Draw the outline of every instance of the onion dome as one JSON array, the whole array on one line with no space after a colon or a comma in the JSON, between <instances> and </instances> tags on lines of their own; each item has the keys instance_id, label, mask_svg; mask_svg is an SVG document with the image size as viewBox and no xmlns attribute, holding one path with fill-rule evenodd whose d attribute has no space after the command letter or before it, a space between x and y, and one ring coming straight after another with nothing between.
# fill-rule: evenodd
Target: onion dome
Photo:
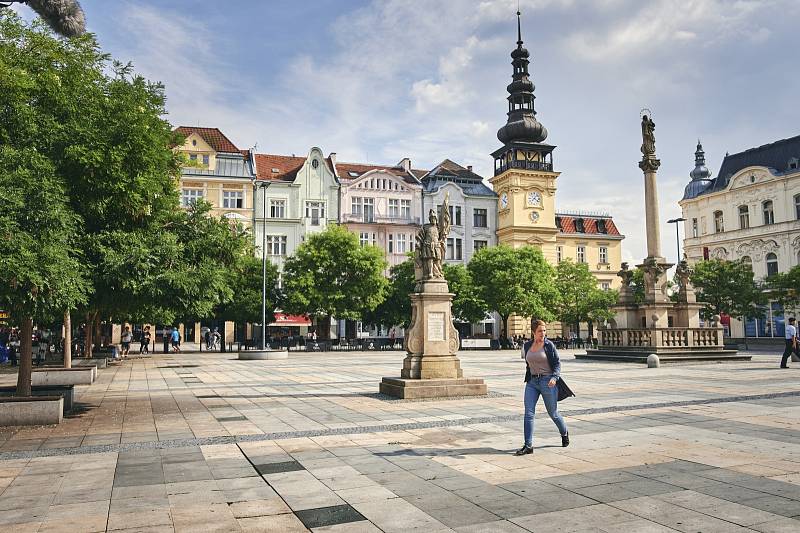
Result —
<instances>
[{"instance_id":1,"label":"onion dome","mask_svg":"<svg viewBox=\"0 0 800 533\"><path fill-rule=\"evenodd\" d=\"M528 66L529 62L529 51L523 47L521 35L521 15L518 10L518 35L517 48L511 52L513 69L512 82L507 86L509 107L507 123L497 131L497 136L500 141L505 144L512 142L531 142L538 143L544 141L547 136L547 130L536 118L536 112L534 108L534 84L529 78Z\"/></svg>"},{"instance_id":2,"label":"onion dome","mask_svg":"<svg viewBox=\"0 0 800 533\"><path fill-rule=\"evenodd\" d=\"M690 173L691 181L685 188L683 199L689 199L694 198L701 194L708 188L712 181L711 177L711 173L706 166L705 155L702 145L698 139L697 148L695 154L695 167Z\"/></svg>"}]
</instances>

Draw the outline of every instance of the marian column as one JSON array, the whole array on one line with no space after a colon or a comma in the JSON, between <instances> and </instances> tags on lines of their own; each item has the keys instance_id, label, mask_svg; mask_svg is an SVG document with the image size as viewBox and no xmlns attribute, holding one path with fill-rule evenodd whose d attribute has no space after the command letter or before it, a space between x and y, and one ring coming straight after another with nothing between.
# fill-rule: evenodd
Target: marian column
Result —
<instances>
[{"instance_id":1,"label":"marian column","mask_svg":"<svg viewBox=\"0 0 800 533\"><path fill-rule=\"evenodd\" d=\"M647 247L647 257L662 260L660 245L660 224L656 177L656 173L660 165L660 160L655 157L655 138L654 133L655 125L651 118L644 114L641 125L643 140L641 148L643 156L639 166L644 173L645 206Z\"/></svg>"}]
</instances>

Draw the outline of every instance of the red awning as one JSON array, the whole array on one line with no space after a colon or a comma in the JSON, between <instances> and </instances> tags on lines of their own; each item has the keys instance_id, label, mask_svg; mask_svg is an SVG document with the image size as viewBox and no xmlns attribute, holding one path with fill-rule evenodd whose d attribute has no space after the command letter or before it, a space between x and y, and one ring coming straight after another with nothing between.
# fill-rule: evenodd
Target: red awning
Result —
<instances>
[{"instance_id":1,"label":"red awning","mask_svg":"<svg viewBox=\"0 0 800 533\"><path fill-rule=\"evenodd\" d=\"M301 315L289 315L281 313L275 313L275 321L267 325L276 327L297 326L310 326L311 322L309 318Z\"/></svg>"}]
</instances>

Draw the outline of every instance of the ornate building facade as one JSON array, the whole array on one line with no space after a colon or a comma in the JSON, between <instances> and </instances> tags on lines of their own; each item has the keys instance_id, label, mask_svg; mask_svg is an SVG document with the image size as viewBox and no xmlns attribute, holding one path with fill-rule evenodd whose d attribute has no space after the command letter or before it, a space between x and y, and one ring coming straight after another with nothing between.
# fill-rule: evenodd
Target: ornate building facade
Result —
<instances>
[{"instance_id":1,"label":"ornate building facade","mask_svg":"<svg viewBox=\"0 0 800 533\"><path fill-rule=\"evenodd\" d=\"M751 264L756 278L763 278L778 272L785 272L800 262L800 135L725 156L717 176L713 179L707 167L702 146L699 142L695 154L695 169L690 172L691 179L680 202L685 226L684 248L687 259L691 263L710 258L747 261ZM746 324L734 319L730 324L730 334L735 337L778 337L783 335L784 321L781 309L774 303L768 308L765 320L750 320Z\"/></svg>"},{"instance_id":2,"label":"ornate building facade","mask_svg":"<svg viewBox=\"0 0 800 533\"><path fill-rule=\"evenodd\" d=\"M498 196L497 242L516 248L527 245L535 246L541 249L546 260L553 264L567 258L588 264L602 288L617 288L619 281L615 274L621 268L621 243L624 237L617 229L610 215L556 213L557 180L560 174L554 167L553 154L556 146L545 143L549 132L536 118L534 88L529 71L530 55L521 38L521 24L518 13L518 46L511 53L513 70L512 81L507 87L508 113L507 123L497 131L497 136L503 146L491 154L494 159L494 176L489 180ZM528 317L512 316L509 321L509 335L530 334L530 326Z\"/></svg>"}]
</instances>

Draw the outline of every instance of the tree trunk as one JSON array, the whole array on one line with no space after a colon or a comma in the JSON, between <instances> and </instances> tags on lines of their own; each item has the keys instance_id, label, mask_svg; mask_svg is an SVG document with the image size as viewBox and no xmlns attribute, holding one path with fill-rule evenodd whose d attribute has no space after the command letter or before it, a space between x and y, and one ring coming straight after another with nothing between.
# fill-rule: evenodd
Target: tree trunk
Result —
<instances>
[{"instance_id":1,"label":"tree trunk","mask_svg":"<svg viewBox=\"0 0 800 533\"><path fill-rule=\"evenodd\" d=\"M587 322L588 330L588 337L590 342L594 335L592 334L594 333L593 328L593 324L592 320L588 320Z\"/></svg>"},{"instance_id":2,"label":"tree trunk","mask_svg":"<svg viewBox=\"0 0 800 533\"><path fill-rule=\"evenodd\" d=\"M503 338L507 340L509 338L508 325L508 321L510 317L510 315L501 315L501 319L503 320L503 330L501 333L501 338ZM503 347L501 342L501 349Z\"/></svg>"},{"instance_id":3,"label":"tree trunk","mask_svg":"<svg viewBox=\"0 0 800 533\"><path fill-rule=\"evenodd\" d=\"M319 329L321 330L318 334L318 340L330 340L330 335L331 315L325 315L320 324Z\"/></svg>"},{"instance_id":4,"label":"tree trunk","mask_svg":"<svg viewBox=\"0 0 800 533\"><path fill-rule=\"evenodd\" d=\"M20 332L19 370L17 383L16 396L23 397L27 397L31 396L32 353L32 343L33 321L32 317L27 317L23 319Z\"/></svg>"},{"instance_id":5,"label":"tree trunk","mask_svg":"<svg viewBox=\"0 0 800 533\"><path fill-rule=\"evenodd\" d=\"M98 348L102 347L101 346L102 340L101 336L100 327L99 313L95 313L94 316L93 321L94 337Z\"/></svg>"},{"instance_id":6,"label":"tree trunk","mask_svg":"<svg viewBox=\"0 0 800 533\"><path fill-rule=\"evenodd\" d=\"M64 368L71 368L71 344L72 340L71 331L71 315L68 309L64 314L64 325L63 350Z\"/></svg>"}]
</instances>

